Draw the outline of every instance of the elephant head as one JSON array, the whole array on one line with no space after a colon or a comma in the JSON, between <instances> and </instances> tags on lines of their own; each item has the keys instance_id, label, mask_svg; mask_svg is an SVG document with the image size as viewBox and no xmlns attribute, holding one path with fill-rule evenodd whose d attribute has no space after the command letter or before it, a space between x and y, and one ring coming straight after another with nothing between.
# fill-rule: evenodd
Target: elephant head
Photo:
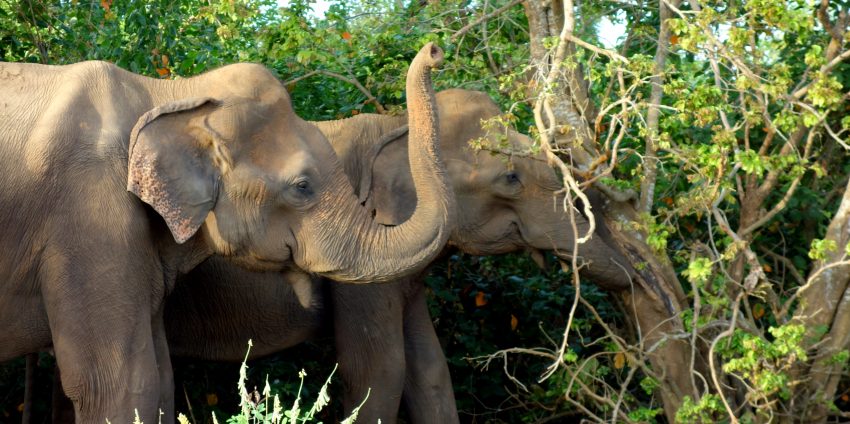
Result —
<instances>
[{"instance_id":1,"label":"elephant head","mask_svg":"<svg viewBox=\"0 0 850 424\"><path fill-rule=\"evenodd\" d=\"M171 102L145 113L134 127L130 141L128 189L160 213L178 244L199 236L213 252L234 258L248 268L274 270L293 260L300 268L346 282L380 281L396 277L426 263L440 251L447 238L455 207L438 151L437 117L429 69L442 63L442 50L430 43L417 54L408 71L409 123L413 145L409 159L415 189L421 201L405 223L392 227L377 224L356 197L330 144L315 127L295 115L286 89L262 66L247 64L234 65L211 72L206 80L190 79L168 83L184 85L187 91L205 95Z\"/></svg>"},{"instance_id":2,"label":"elephant head","mask_svg":"<svg viewBox=\"0 0 850 424\"><path fill-rule=\"evenodd\" d=\"M456 89L437 92L441 146L460 212L448 242L464 252L476 255L491 255L523 250L530 251L535 259L543 258L542 251L553 251L559 259L568 260L574 255L574 236L569 215L563 208L562 182L541 154L531 154L532 139L508 128L488 129L482 128L481 121L501 114L499 107L485 93ZM370 175L359 179L371 181L371 191L367 205L375 209L376 220L389 224L405 221L416 202L406 167L398 165L405 155L405 143L386 139L374 161ZM580 263L588 265L581 273L601 286L611 288L627 288L634 272L610 240L604 240L606 229L599 224L596 234L579 248ZM511 150L523 153L514 155L470 148L469 141L487 139L490 145L498 146L506 140ZM584 235L590 227L585 217L576 211L575 216L579 234Z\"/></svg>"}]
</instances>

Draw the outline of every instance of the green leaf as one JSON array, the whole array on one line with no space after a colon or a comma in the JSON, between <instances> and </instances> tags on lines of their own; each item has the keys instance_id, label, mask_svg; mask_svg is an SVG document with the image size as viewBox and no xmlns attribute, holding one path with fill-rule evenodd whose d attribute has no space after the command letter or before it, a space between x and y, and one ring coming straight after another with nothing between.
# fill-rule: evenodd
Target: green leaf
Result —
<instances>
[{"instance_id":1,"label":"green leaf","mask_svg":"<svg viewBox=\"0 0 850 424\"><path fill-rule=\"evenodd\" d=\"M707 258L697 258L688 264L688 268L682 272L690 282L696 285L705 283L712 272L712 262Z\"/></svg>"},{"instance_id":2,"label":"green leaf","mask_svg":"<svg viewBox=\"0 0 850 424\"><path fill-rule=\"evenodd\" d=\"M747 149L736 154L736 161L741 164L741 168L748 174L754 174L761 177L767 168L767 164L759 154L751 149Z\"/></svg>"},{"instance_id":3,"label":"green leaf","mask_svg":"<svg viewBox=\"0 0 850 424\"><path fill-rule=\"evenodd\" d=\"M837 249L837 245L835 241L830 239L814 239L811 243L811 247L808 253L809 257L814 260L826 260L828 254L836 250Z\"/></svg>"}]
</instances>

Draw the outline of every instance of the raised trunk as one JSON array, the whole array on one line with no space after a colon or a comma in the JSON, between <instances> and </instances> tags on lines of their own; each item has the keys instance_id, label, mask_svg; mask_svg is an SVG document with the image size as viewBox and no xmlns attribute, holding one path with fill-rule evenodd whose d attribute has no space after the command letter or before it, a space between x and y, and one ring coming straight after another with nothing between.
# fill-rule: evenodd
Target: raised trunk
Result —
<instances>
[{"instance_id":1,"label":"raised trunk","mask_svg":"<svg viewBox=\"0 0 850 424\"><path fill-rule=\"evenodd\" d=\"M430 69L439 65L443 58L443 51L429 42L415 57L407 73L408 121L410 146L409 161L418 200L415 211L409 220L393 228L376 224L366 210L357 202L348 202L322 216L323 223L311 223L318 233L312 242L321 250L322 259L317 260L305 254L295 260L299 265L336 280L346 282L376 282L392 280L421 268L431 261L444 247L454 221L455 203L446 172L439 154L438 124L435 97L431 82ZM328 231L328 226L340 226L333 231Z\"/></svg>"}]
</instances>

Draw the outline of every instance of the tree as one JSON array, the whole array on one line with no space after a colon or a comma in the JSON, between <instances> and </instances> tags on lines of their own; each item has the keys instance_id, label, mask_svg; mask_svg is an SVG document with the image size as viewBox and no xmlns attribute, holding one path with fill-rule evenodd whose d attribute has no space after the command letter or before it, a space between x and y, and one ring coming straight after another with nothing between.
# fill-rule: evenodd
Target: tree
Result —
<instances>
[{"instance_id":1,"label":"tree","mask_svg":"<svg viewBox=\"0 0 850 424\"><path fill-rule=\"evenodd\" d=\"M581 178L583 186L599 189L611 202L596 216L609 226L636 267L647 264L633 293L621 294L626 305L633 304L636 324L645 331L636 346L621 346L647 356L659 385L668 420L746 419L760 421L824 420L836 411L833 403L848 357L847 274L847 191L822 240L794 232L799 243L812 243L811 264L795 262L775 251L777 218L797 212L789 206L793 200L812 196L799 188L803 182L814 192L841 192L842 180L826 177L841 167L850 121L846 115L848 95L841 90L846 84L848 5L824 0L815 6L801 2L689 2L685 8L676 0L661 0L656 9L642 3L624 10L631 28L620 53L601 50L576 35L576 14L589 11L589 5L526 2L533 62L546 74L534 111L544 150L568 154L553 160L564 172ZM628 46L638 35L637 26L648 21L656 23L654 58L632 53ZM641 162L630 178L619 172L620 143L633 146ZM690 228L677 252L659 248L672 234L671 222ZM778 262L794 276L809 268L809 279L767 277L768 261ZM605 179L611 176L628 181L631 191L614 189ZM680 262L690 293L685 297L673 265ZM616 90L616 96L594 98L594 85L607 87L604 95ZM588 60L589 54L607 62L603 74ZM616 413L621 400L606 400ZM544 44L557 36L554 51ZM829 207L822 199L816 207Z\"/></svg>"}]
</instances>

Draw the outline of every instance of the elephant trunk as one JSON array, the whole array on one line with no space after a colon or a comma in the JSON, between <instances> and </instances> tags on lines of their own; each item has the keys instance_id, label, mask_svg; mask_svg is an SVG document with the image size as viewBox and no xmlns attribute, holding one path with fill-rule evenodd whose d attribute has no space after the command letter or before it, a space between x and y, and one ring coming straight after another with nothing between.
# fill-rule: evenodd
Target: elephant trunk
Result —
<instances>
[{"instance_id":1,"label":"elephant trunk","mask_svg":"<svg viewBox=\"0 0 850 424\"><path fill-rule=\"evenodd\" d=\"M435 96L431 79L431 69L442 64L443 51L429 42L419 52L412 62L407 74L406 88L408 97L409 161L417 197L417 206L411 218L398 226L390 227L378 224L358 202L346 202L347 207L341 207L331 213L341 220L346 220L351 231L339 237L339 231L329 231L325 228L322 235L334 233L335 237L326 239L321 253L324 257L321 264L313 262L303 267L338 281L355 283L389 281L414 272L426 266L445 246L455 218L455 202L447 174L439 153L439 130ZM326 222L336 222L334 218Z\"/></svg>"}]
</instances>

